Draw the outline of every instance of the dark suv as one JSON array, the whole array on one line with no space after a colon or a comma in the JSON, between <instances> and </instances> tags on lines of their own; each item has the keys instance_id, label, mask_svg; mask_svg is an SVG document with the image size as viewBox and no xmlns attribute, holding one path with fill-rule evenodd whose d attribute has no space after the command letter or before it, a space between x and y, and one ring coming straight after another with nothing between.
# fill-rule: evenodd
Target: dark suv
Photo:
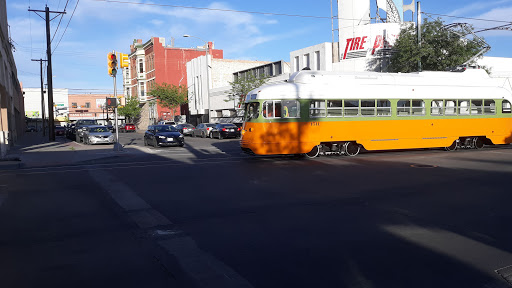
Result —
<instances>
[{"instance_id":1,"label":"dark suv","mask_svg":"<svg viewBox=\"0 0 512 288\"><path fill-rule=\"evenodd\" d=\"M80 143L84 142L84 133L88 126L95 125L99 125L96 119L81 119L76 121L75 126L74 132L75 140L76 142Z\"/></svg>"}]
</instances>

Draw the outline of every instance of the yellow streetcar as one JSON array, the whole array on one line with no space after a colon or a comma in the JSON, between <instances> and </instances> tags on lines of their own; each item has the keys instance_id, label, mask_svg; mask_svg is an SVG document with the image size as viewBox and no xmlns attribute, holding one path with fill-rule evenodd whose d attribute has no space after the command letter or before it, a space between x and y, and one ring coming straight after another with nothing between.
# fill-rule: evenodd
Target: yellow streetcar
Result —
<instances>
[{"instance_id":1,"label":"yellow streetcar","mask_svg":"<svg viewBox=\"0 0 512 288\"><path fill-rule=\"evenodd\" d=\"M310 157L316 157L320 151L343 154L351 156L357 155L362 147L368 150L407 149L445 147L448 151L460 148L481 148L486 144L510 144L512 140L512 91L509 80L490 78L483 69L469 69L463 72L425 72L404 74L363 72L359 73L348 73L305 70L294 73L286 83L274 84L263 86L248 93L245 100L245 119L240 143L242 150L248 153L260 155L287 154L304 154Z\"/></svg>"}]
</instances>

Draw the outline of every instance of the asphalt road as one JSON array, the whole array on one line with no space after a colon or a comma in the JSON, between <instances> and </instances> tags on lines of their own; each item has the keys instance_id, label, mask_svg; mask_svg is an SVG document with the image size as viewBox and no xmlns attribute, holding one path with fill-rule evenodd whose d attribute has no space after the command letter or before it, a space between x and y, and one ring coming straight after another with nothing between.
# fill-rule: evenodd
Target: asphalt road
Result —
<instances>
[{"instance_id":1,"label":"asphalt road","mask_svg":"<svg viewBox=\"0 0 512 288\"><path fill-rule=\"evenodd\" d=\"M481 150L466 150L446 152L439 149L377 152L365 152L355 157L323 156L311 160L289 157L253 157L241 153L236 139L223 140L186 137L186 147L144 148L141 133L126 133L119 137L125 148L136 147L141 152L132 157L96 162L83 167L59 167L19 170L25 182L38 181L40 176L46 179L44 192L54 189L68 189L68 184L52 180L80 176L85 182L96 183L98 190L113 197L139 225L140 233L150 233L167 236L153 239L174 256L186 274L201 287L509 287L496 271L504 274L509 272L505 267L512 265L512 218L510 184L512 169L512 146L487 147ZM141 205L156 224L152 226L132 215L139 210ZM219 284L216 274L234 281L231 286ZM30 190L30 186L18 185L19 191ZM3 173L6 182L15 181ZM207 269L211 277L202 277Z\"/></svg>"}]
</instances>

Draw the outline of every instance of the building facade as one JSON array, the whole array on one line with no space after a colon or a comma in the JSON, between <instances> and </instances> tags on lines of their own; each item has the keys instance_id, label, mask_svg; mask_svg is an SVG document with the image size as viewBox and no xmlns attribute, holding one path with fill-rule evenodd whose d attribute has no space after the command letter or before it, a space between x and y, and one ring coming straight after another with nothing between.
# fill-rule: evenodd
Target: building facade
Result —
<instances>
[{"instance_id":1,"label":"building facade","mask_svg":"<svg viewBox=\"0 0 512 288\"><path fill-rule=\"evenodd\" d=\"M138 125L143 128L155 121L162 119L170 119L175 116L188 115L188 107L185 105L172 111L159 105L155 105L155 100L146 95L156 83L160 84L164 83L171 84L178 86L187 84L187 80L186 63L195 58L205 55L207 51L205 46L194 48L177 48L172 45L166 45L165 38L158 37L154 37L144 43L138 38L130 47L129 59L130 63L129 67L123 70L124 86L124 93L125 97L137 97L143 107L142 115ZM223 50L214 49L212 42L209 42L209 49L208 54L214 59L223 59ZM151 120L143 115L153 115Z\"/></svg>"},{"instance_id":2,"label":"building facade","mask_svg":"<svg viewBox=\"0 0 512 288\"><path fill-rule=\"evenodd\" d=\"M4 158L8 151L17 141L19 137L21 137L25 130L24 107L24 100L22 91L22 87L17 76L17 70L12 52L13 47L8 32L6 1L0 0L0 158Z\"/></svg>"},{"instance_id":3,"label":"building facade","mask_svg":"<svg viewBox=\"0 0 512 288\"><path fill-rule=\"evenodd\" d=\"M43 90L44 108L44 113L43 112L42 105L41 88L23 88L24 95L25 115L28 125L35 126L38 130L42 130L42 116L44 115L46 120L48 118L48 100L47 89ZM69 113L68 98L68 89L53 89L53 93L54 101L53 106L55 125L59 125L65 123Z\"/></svg>"},{"instance_id":4,"label":"building facade","mask_svg":"<svg viewBox=\"0 0 512 288\"><path fill-rule=\"evenodd\" d=\"M109 120L113 123L115 118L115 114L111 111L106 111L106 98L110 98L113 96L109 94L70 94L68 102L69 112L69 120L73 122L80 119L96 119L101 124L106 124ZM119 124L123 122L124 117L118 116Z\"/></svg>"},{"instance_id":5,"label":"building facade","mask_svg":"<svg viewBox=\"0 0 512 288\"><path fill-rule=\"evenodd\" d=\"M230 100L229 96L231 88L230 82L232 82L236 79L250 73L258 77L266 77L268 84L288 79L290 71L289 63L282 61L271 62L261 61L234 60L220 59L210 59L208 67L209 79L206 79L206 71L205 55L187 63L188 87L188 95L190 114L190 123L196 125L208 121L214 123L242 123L242 115L239 114L243 109L236 100ZM208 90L205 88L209 86Z\"/></svg>"}]
</instances>

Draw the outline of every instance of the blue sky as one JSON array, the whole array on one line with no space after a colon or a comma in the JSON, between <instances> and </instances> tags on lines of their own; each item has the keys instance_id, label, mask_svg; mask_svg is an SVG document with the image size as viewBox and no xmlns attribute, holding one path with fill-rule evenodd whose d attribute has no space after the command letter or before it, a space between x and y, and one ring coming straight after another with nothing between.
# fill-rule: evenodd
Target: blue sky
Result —
<instances>
[{"instance_id":1,"label":"blue sky","mask_svg":"<svg viewBox=\"0 0 512 288\"><path fill-rule=\"evenodd\" d=\"M261 0L257 1L151 0L120 0L116 2L107 2L95 0L69 0L66 10L52 44L53 56L53 82L55 88L86 89L69 91L74 94L83 92L112 93L112 78L107 75L107 52L114 50L127 54L134 39L149 40L152 36L165 37L169 45L171 37L175 38L175 47L191 47L203 45L202 41L192 38L183 38L182 34L189 34L215 43L215 48L224 50L224 58L269 61L288 60L291 51L332 40L330 0L310 1L303 0L289 1L279 1ZM18 77L25 87L40 87L39 62L32 62L31 59L45 59L45 22L33 12L28 12L28 8L44 10L46 4L53 11L62 11L67 0L7 0L7 9L10 34L16 48L15 59L18 70ZM421 2L423 12L484 19L508 20L512 14L512 0L469 1L457 0L425 0ZM512 57L512 31L493 31L479 34L493 47L485 56ZM195 7L229 10L248 11L327 17L321 18L297 17L203 10L153 5L137 5L117 2L127 2ZM467 22L478 28L495 27L503 23L441 17L446 22ZM60 17L52 21L51 34L55 33ZM76 6L76 10L60 43L60 39ZM410 21L412 15L408 11L404 19ZM118 92L123 85L118 79ZM370 3L375 8L375 0Z\"/></svg>"}]
</instances>

